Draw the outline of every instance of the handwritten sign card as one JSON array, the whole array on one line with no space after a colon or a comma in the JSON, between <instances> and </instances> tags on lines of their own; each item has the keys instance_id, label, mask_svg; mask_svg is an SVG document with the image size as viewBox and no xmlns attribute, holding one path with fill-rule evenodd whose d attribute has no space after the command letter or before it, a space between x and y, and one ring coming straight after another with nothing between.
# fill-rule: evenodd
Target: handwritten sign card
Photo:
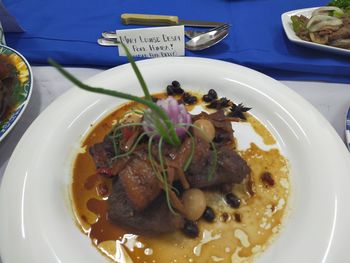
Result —
<instances>
[{"instance_id":1,"label":"handwritten sign card","mask_svg":"<svg viewBox=\"0 0 350 263\"><path fill-rule=\"evenodd\" d=\"M130 52L133 56L146 57L161 57L180 56L184 56L185 52L184 37L184 25L180 26L158 27L137 29L121 30L116 31L118 41L124 43L128 48ZM120 57L121 56L126 56L126 54L122 47L118 47Z\"/></svg>"}]
</instances>

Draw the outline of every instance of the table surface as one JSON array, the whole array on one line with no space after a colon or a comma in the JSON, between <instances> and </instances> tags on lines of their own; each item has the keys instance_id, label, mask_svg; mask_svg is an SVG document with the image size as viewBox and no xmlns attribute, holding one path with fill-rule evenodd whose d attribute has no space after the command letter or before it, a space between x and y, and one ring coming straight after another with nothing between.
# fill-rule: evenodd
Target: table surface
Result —
<instances>
[{"instance_id":1,"label":"table surface","mask_svg":"<svg viewBox=\"0 0 350 263\"><path fill-rule=\"evenodd\" d=\"M53 101L59 96L72 87L72 84L62 77L56 70L51 67L45 66L33 66L34 84L31 100L26 110L17 124L2 142L0 142L0 183L3 176L8 161L16 145L26 130L37 116ZM280 81L284 84L302 96L307 100L322 113L324 117L328 120L335 129L341 138L345 141L345 119L348 108L350 105L350 84L343 84L320 82L290 81ZM101 69L85 68L67 68L80 79L86 79L102 71Z\"/></svg>"},{"instance_id":2,"label":"table surface","mask_svg":"<svg viewBox=\"0 0 350 263\"><path fill-rule=\"evenodd\" d=\"M23 114L20 120L14 128L0 144L0 183L4 174L7 164L16 145L26 130L38 115L52 102L59 96L72 87L72 84L62 77L56 70L51 67L43 66L33 66L34 86L31 100L26 110ZM342 84L319 82L283 81L281 82L301 95L323 114L323 115L331 124L335 129L341 138L345 141L345 119L348 108L350 105L350 84ZM84 80L102 71L101 69L83 68L67 68L80 79Z\"/></svg>"}]
</instances>

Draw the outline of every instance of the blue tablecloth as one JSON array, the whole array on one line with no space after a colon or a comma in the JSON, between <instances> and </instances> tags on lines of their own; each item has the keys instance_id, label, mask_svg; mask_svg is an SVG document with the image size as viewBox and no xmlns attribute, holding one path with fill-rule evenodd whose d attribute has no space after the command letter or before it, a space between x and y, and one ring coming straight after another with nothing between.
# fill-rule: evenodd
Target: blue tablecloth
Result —
<instances>
[{"instance_id":1,"label":"blue tablecloth","mask_svg":"<svg viewBox=\"0 0 350 263\"><path fill-rule=\"evenodd\" d=\"M207 20L229 22L232 26L229 37L219 44L205 51L195 52L186 51L186 56L197 56L223 60L240 64L255 69L278 79L301 80L322 80L326 81L350 83L350 57L343 56L302 47L290 42L285 35L281 22L281 14L287 11L303 8L325 5L328 1L314 0L204 0L178 0L174 1L152 0L64 0L58 1L48 0L5 0L4 4L15 17L26 31L25 33L10 33L5 36L9 46L19 51L32 63L46 64L48 56L65 65L111 67L127 62L126 57L119 57L116 49L99 46L96 41L102 31L129 28L121 24L119 16L123 13L139 13L176 15L183 19Z\"/></svg>"}]
</instances>

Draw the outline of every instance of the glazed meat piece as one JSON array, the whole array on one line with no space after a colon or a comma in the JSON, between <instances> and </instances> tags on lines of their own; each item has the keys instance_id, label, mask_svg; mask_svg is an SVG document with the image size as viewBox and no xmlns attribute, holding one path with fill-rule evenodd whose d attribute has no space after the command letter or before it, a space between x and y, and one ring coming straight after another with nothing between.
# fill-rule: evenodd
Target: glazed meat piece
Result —
<instances>
[{"instance_id":1,"label":"glazed meat piece","mask_svg":"<svg viewBox=\"0 0 350 263\"><path fill-rule=\"evenodd\" d=\"M211 179L209 177L209 171L212 165L213 157L213 153L210 148L210 144L199 138L196 137L195 154L186 174L187 179L192 187L199 188L203 188L217 186L223 184L230 184L241 183L244 178L250 173L250 169L246 162L235 152L231 145L222 145L216 147L217 153L217 165L216 170Z\"/></svg>"},{"instance_id":2,"label":"glazed meat piece","mask_svg":"<svg viewBox=\"0 0 350 263\"><path fill-rule=\"evenodd\" d=\"M145 145L140 145L135 149L131 155L113 160L114 152L112 141L109 136L106 136L103 142L94 145L89 149L97 168L97 172L101 175L110 177L115 176L119 176L122 185L133 207L138 210L142 210L148 206L159 194L161 190L159 184L159 183L147 158L147 150Z\"/></svg>"},{"instance_id":3,"label":"glazed meat piece","mask_svg":"<svg viewBox=\"0 0 350 263\"><path fill-rule=\"evenodd\" d=\"M125 167L119 174L120 182L131 204L134 209L139 211L144 209L160 194L161 190L158 180L149 162L146 160L141 159L137 157L133 157L128 163Z\"/></svg>"},{"instance_id":4,"label":"glazed meat piece","mask_svg":"<svg viewBox=\"0 0 350 263\"><path fill-rule=\"evenodd\" d=\"M108 203L109 203L108 214L109 219L123 227L131 231L135 234L150 235L155 235L173 232L181 228L182 228L184 222L182 217L172 214L166 204L165 195L161 194L143 211L139 211L133 208L129 198L126 193L124 188L118 178L114 178L112 194L109 196Z\"/></svg>"},{"instance_id":5,"label":"glazed meat piece","mask_svg":"<svg viewBox=\"0 0 350 263\"><path fill-rule=\"evenodd\" d=\"M214 143L217 153L217 165L215 173L211 179L209 177L209 171L211 168L214 154L210 144L204 140L198 137L195 137L195 152L190 166L186 174L187 179L192 187L203 188L217 186L223 184L228 184L241 183L244 178L250 173L250 169L245 161L234 151L234 140L231 122L225 115L224 110L219 110L211 114L203 112L198 115L193 116L193 121L200 119L206 119L210 120L215 128L215 134ZM183 152L189 153L191 151L182 149ZM186 145L184 142L182 148ZM187 144L189 148L191 144Z\"/></svg>"},{"instance_id":6,"label":"glazed meat piece","mask_svg":"<svg viewBox=\"0 0 350 263\"><path fill-rule=\"evenodd\" d=\"M241 182L249 175L251 171L245 160L239 156L237 152L233 150L232 146L226 145L217 149L217 163L216 178L212 179L214 180L222 181L223 184L227 182L236 184Z\"/></svg>"},{"instance_id":7,"label":"glazed meat piece","mask_svg":"<svg viewBox=\"0 0 350 263\"><path fill-rule=\"evenodd\" d=\"M103 142L95 144L89 148L90 155L91 155L95 163L97 169L110 167L111 163L110 162L111 158L115 155L114 151L113 144L111 137L108 135L104 138Z\"/></svg>"},{"instance_id":8,"label":"glazed meat piece","mask_svg":"<svg viewBox=\"0 0 350 263\"><path fill-rule=\"evenodd\" d=\"M111 137L108 135L104 138L103 142L95 144L89 148L89 152L93 159L97 169L97 172L101 175L110 177L118 175L118 173L124 169L130 159L129 157L118 158L114 160L112 159L115 155L113 144Z\"/></svg>"}]
</instances>

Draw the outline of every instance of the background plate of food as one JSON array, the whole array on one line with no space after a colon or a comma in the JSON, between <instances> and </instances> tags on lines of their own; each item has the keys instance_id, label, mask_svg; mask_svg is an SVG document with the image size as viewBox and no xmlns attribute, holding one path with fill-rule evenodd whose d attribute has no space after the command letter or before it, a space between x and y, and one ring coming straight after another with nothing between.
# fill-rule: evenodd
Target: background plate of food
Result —
<instances>
[{"instance_id":1,"label":"background plate of food","mask_svg":"<svg viewBox=\"0 0 350 263\"><path fill-rule=\"evenodd\" d=\"M308 47L343 55L350 55L350 12L335 6L324 6L322 7L318 7L295 10L284 13L281 17L284 30L289 40L295 43Z\"/></svg>"},{"instance_id":2,"label":"background plate of food","mask_svg":"<svg viewBox=\"0 0 350 263\"><path fill-rule=\"evenodd\" d=\"M192 160L184 173L192 188L199 188L194 192L204 194L205 204L199 202L192 206L191 215L180 211L181 202L187 210L186 187L171 185L167 193L174 191L175 197L165 204L166 191L159 190L159 183L148 187L136 187L140 192L133 192L134 185L144 181L144 176L152 173L149 163L140 152L152 138L137 140L140 147L117 177L113 177L114 161L131 157L125 154L120 159L106 155L106 149L119 152L122 142L109 144L109 134L114 138L134 138L129 128L119 133L114 127L128 128L129 113L138 113L143 111L122 99L73 88L50 105L33 123L19 142L8 164L0 191L1 222L0 227L0 251L3 262L99 262L113 260L117 262L251 262L350 262L347 245L350 215L348 207L350 178L350 157L344 144L329 123L308 102L279 82L253 70L227 62L198 58L163 58L142 61L137 63L152 94L167 97L166 90L192 114L186 123L203 118L214 124L201 140L190 127L182 145L193 137L196 141ZM142 89L129 63L106 71L87 80L85 84L140 96ZM152 162L156 168L164 166L160 161L161 137L154 137L155 149L151 143L148 157L159 152ZM236 178L232 184L206 189L207 183L215 182L223 174L230 180ZM186 155L184 150L179 152L164 148L164 153L174 161ZM149 188L158 189L155 203L147 204L146 210L136 210L149 201ZM183 107L178 111L171 101L166 108L182 113ZM166 209L150 209L159 201ZM166 162L168 179L170 175L171 162ZM216 150L216 165L212 166L214 148ZM169 202L177 214L171 214L168 209ZM212 175L207 177L210 167L216 167ZM204 146L205 151L197 151L198 144ZM211 136L212 144L202 140ZM181 200L177 207L173 200ZM203 172L205 177L195 177ZM129 172L139 175L136 179ZM150 218L158 221L158 227ZM148 174L139 172L148 169ZM206 207L211 207L213 211L207 211Z\"/></svg>"},{"instance_id":3,"label":"background plate of food","mask_svg":"<svg viewBox=\"0 0 350 263\"><path fill-rule=\"evenodd\" d=\"M30 99L33 84L31 68L29 64L23 56L15 50L4 45L0 45L0 77L1 81L0 86L0 141L5 138L5 137L15 125L20 118L26 107Z\"/></svg>"}]
</instances>

